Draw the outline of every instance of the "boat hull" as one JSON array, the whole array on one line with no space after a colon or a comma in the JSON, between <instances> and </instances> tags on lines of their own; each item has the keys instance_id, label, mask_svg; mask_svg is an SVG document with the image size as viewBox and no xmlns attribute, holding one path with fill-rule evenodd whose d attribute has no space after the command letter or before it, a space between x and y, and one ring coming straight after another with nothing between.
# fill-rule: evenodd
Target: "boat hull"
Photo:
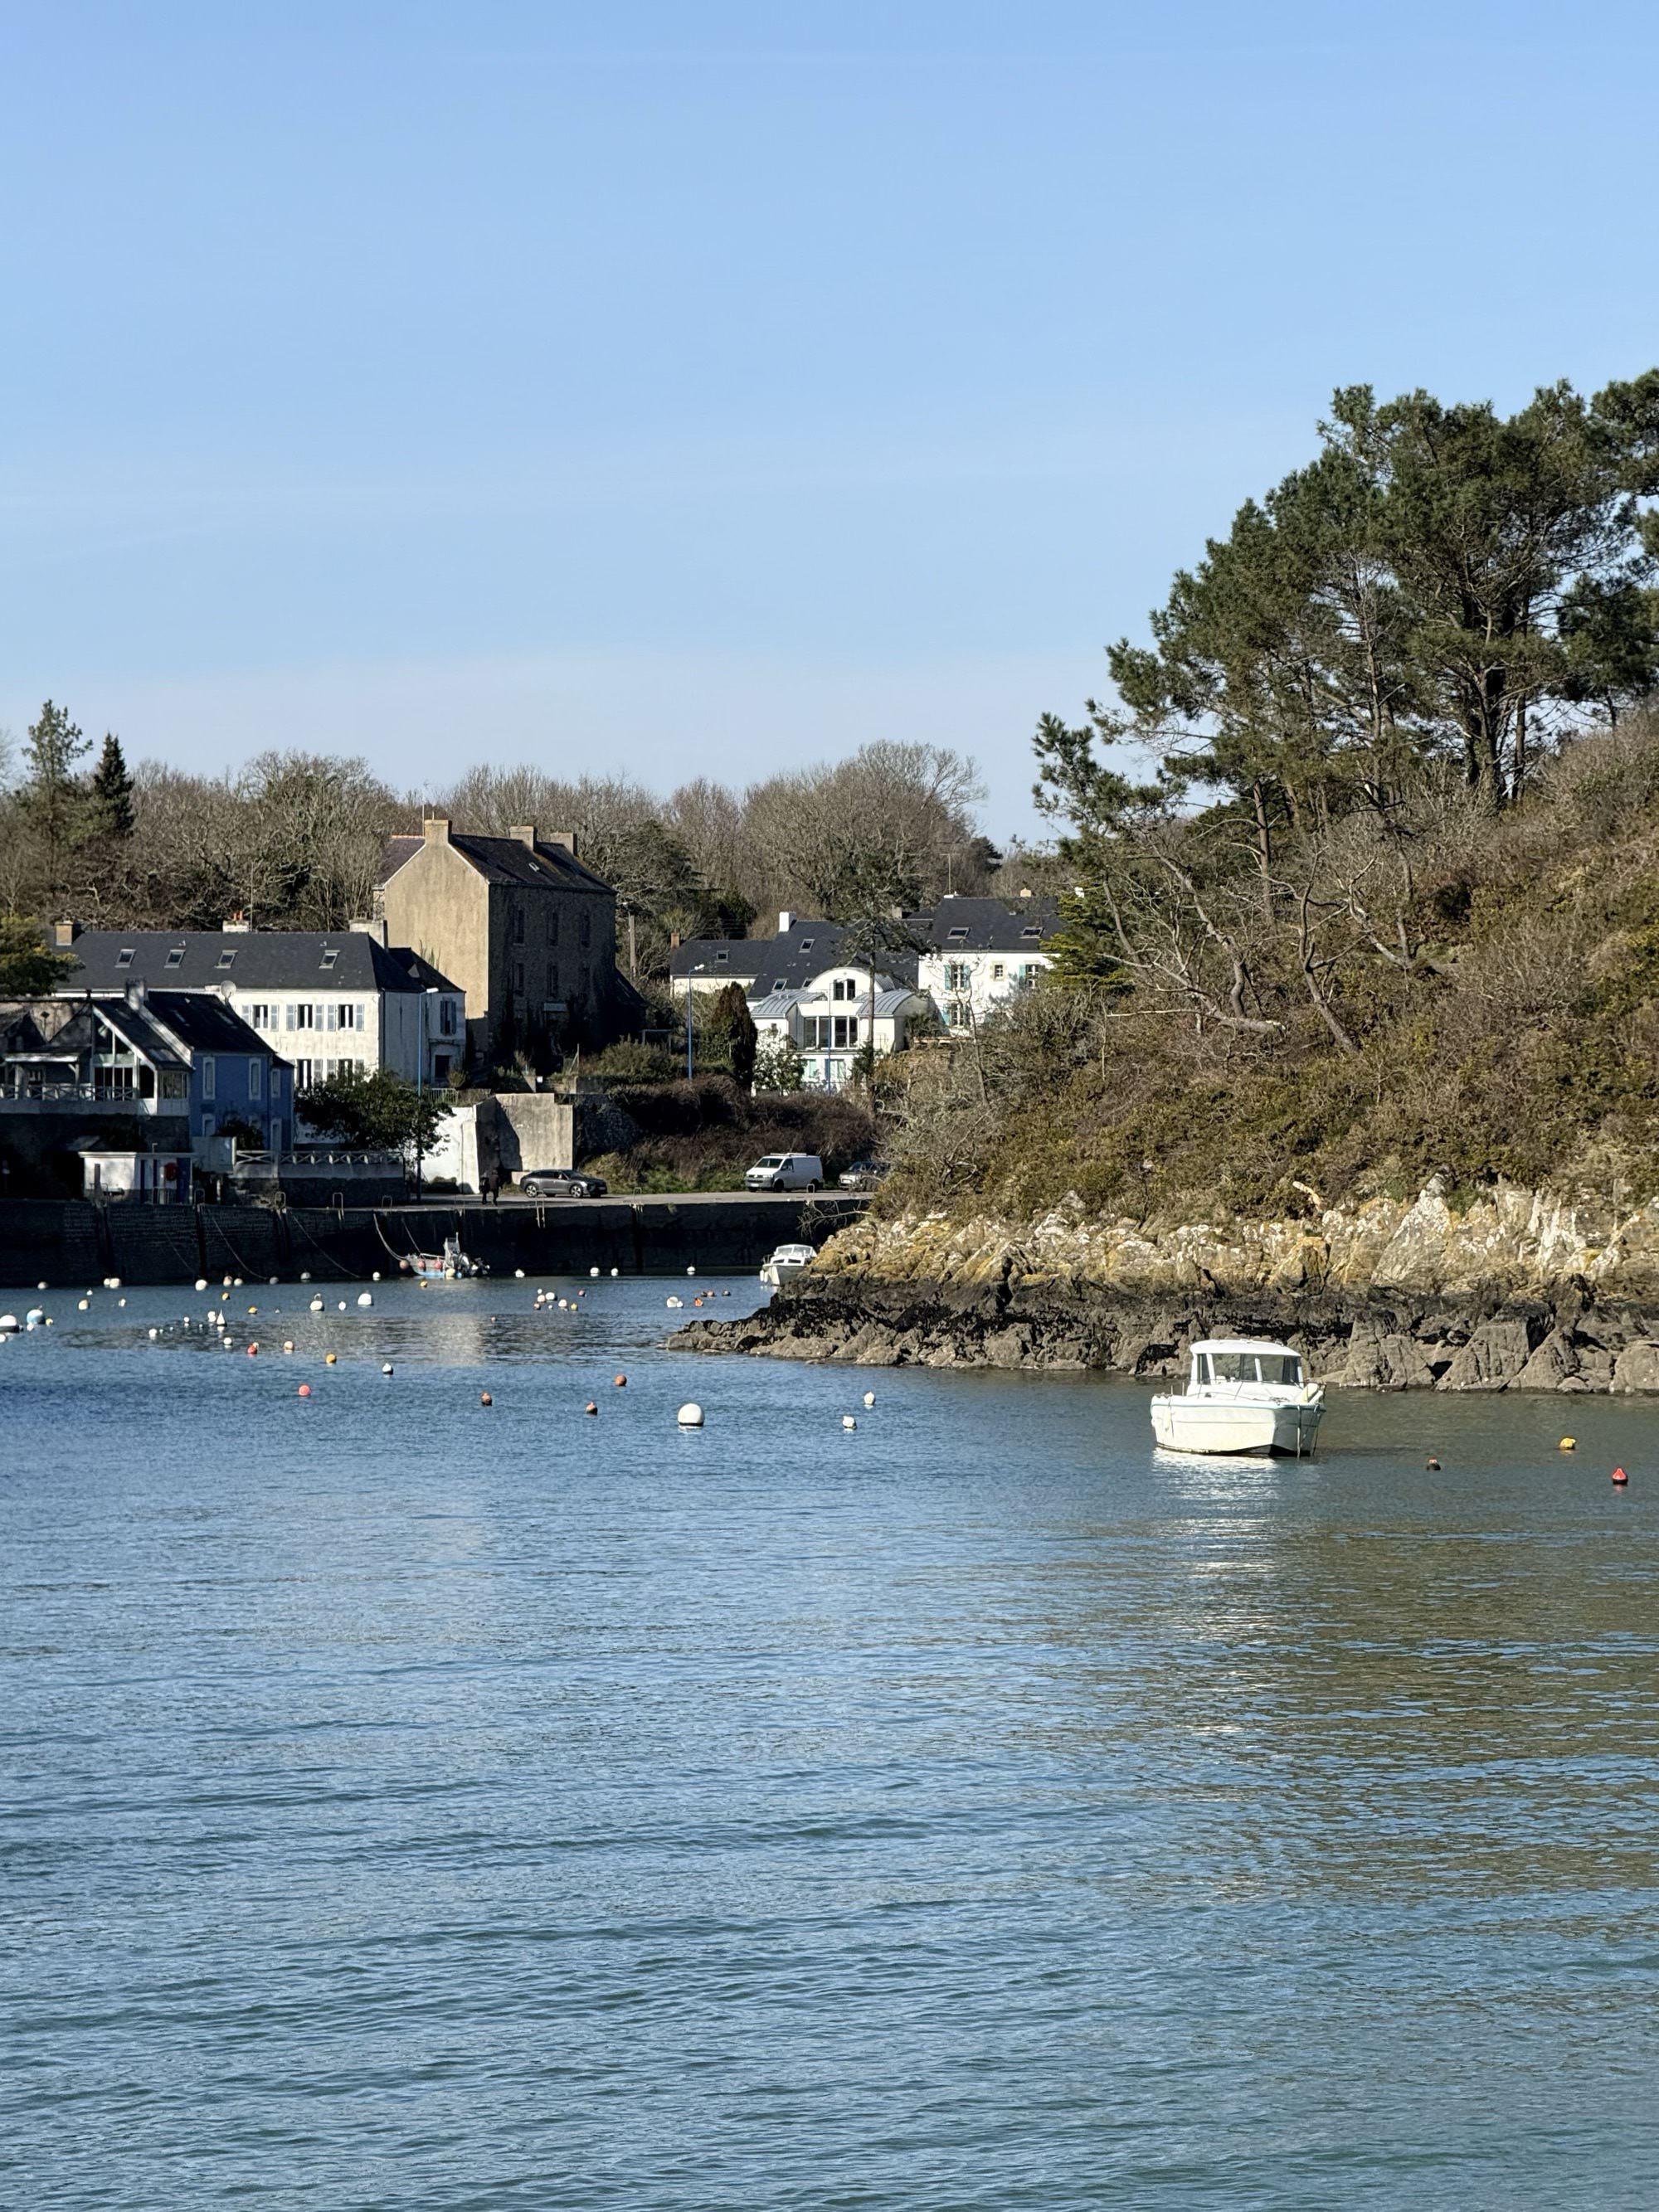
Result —
<instances>
[{"instance_id":1,"label":"boat hull","mask_svg":"<svg viewBox=\"0 0 1659 2212\"><path fill-rule=\"evenodd\" d=\"M1323 1410L1322 1400L1301 1402L1240 1404L1161 1395L1152 1400L1152 1418L1157 1444L1164 1449L1194 1454L1285 1455L1304 1457L1314 1450Z\"/></svg>"}]
</instances>

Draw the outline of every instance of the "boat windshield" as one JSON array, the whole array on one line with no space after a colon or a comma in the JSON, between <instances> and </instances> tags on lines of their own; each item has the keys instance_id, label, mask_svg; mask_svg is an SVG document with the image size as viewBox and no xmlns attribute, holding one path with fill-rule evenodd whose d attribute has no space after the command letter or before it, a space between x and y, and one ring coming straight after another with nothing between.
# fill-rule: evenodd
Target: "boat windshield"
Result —
<instances>
[{"instance_id":1,"label":"boat windshield","mask_svg":"<svg viewBox=\"0 0 1659 2212\"><path fill-rule=\"evenodd\" d=\"M1196 1354L1199 1382L1249 1382L1295 1386L1303 1380L1299 1357L1292 1353L1276 1354L1231 1352Z\"/></svg>"}]
</instances>

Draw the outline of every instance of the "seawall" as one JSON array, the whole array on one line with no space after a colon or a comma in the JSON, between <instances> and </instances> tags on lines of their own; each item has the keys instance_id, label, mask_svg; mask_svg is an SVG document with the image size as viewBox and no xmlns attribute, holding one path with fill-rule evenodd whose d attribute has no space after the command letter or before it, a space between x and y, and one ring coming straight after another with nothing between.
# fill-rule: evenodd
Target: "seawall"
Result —
<instances>
[{"instance_id":1,"label":"seawall","mask_svg":"<svg viewBox=\"0 0 1659 2212\"><path fill-rule=\"evenodd\" d=\"M864 1200L850 1197L756 1198L733 1194L678 1200L672 1197L375 1209L215 1206L153 1206L118 1202L18 1200L0 1204L0 1285L94 1284L113 1274L131 1284L163 1284L238 1274L246 1279L362 1279L395 1270L401 1254L438 1251L452 1233L495 1274L585 1273L591 1266L630 1273L685 1268L756 1267L779 1243L798 1239L818 1243L862 1212Z\"/></svg>"}]
</instances>

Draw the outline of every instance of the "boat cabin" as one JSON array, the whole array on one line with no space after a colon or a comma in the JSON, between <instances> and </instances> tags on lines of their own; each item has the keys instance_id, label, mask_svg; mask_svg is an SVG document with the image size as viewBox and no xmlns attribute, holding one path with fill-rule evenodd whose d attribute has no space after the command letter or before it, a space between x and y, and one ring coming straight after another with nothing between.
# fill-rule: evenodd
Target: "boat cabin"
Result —
<instances>
[{"instance_id":1,"label":"boat cabin","mask_svg":"<svg viewBox=\"0 0 1659 2212\"><path fill-rule=\"evenodd\" d=\"M1192 1345L1190 1387L1195 1389L1218 1385L1297 1388L1305 1380L1300 1356L1283 1345L1261 1340L1211 1340Z\"/></svg>"}]
</instances>

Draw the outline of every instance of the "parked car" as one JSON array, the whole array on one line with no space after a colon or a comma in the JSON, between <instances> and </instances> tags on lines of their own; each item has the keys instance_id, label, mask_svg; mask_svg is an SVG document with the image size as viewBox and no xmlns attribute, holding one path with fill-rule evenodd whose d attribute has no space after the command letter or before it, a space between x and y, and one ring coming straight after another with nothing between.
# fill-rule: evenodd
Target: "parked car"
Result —
<instances>
[{"instance_id":1,"label":"parked car","mask_svg":"<svg viewBox=\"0 0 1659 2212\"><path fill-rule=\"evenodd\" d=\"M745 1186L751 1190L791 1191L797 1190L815 1191L822 1188L824 1175L820 1157L814 1155L789 1153L768 1155L746 1170Z\"/></svg>"},{"instance_id":2,"label":"parked car","mask_svg":"<svg viewBox=\"0 0 1659 2212\"><path fill-rule=\"evenodd\" d=\"M574 1170L538 1170L526 1172L520 1176L519 1188L524 1194L535 1198L567 1197L600 1197L606 1194L607 1184L603 1178Z\"/></svg>"},{"instance_id":3,"label":"parked car","mask_svg":"<svg viewBox=\"0 0 1659 2212\"><path fill-rule=\"evenodd\" d=\"M873 1189L890 1171L890 1164L866 1159L854 1161L838 1177L840 1187L849 1190L859 1191Z\"/></svg>"}]
</instances>

